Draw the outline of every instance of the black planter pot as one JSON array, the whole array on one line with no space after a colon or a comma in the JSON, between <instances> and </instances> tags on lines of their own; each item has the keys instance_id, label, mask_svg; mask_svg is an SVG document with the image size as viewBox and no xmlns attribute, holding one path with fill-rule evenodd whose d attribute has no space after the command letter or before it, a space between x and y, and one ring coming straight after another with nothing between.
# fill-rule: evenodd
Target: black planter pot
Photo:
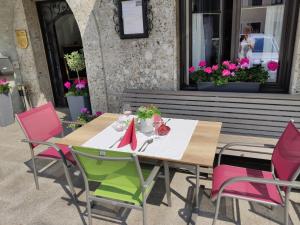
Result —
<instances>
[{"instance_id":1,"label":"black planter pot","mask_svg":"<svg viewBox=\"0 0 300 225\"><path fill-rule=\"evenodd\" d=\"M258 82L229 82L228 84L217 86L212 82L198 82L197 85L197 89L201 91L206 91L225 92L235 92L252 93L259 92L260 88L260 83Z\"/></svg>"}]
</instances>

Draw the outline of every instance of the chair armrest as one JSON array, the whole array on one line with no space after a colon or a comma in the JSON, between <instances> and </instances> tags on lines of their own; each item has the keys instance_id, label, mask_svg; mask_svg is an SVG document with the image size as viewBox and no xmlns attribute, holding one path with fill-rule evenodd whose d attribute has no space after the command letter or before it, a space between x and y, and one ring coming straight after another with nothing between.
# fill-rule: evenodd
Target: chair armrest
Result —
<instances>
[{"instance_id":1,"label":"chair armrest","mask_svg":"<svg viewBox=\"0 0 300 225\"><path fill-rule=\"evenodd\" d=\"M229 143L222 147L219 153L218 160L218 165L220 165L221 159L221 157L224 151L229 148L235 146L244 146L253 147L270 148L274 148L275 146L276 145L268 144L262 144L246 143L239 142L235 142L233 143Z\"/></svg>"},{"instance_id":2,"label":"chair armrest","mask_svg":"<svg viewBox=\"0 0 300 225\"><path fill-rule=\"evenodd\" d=\"M53 147L60 155L62 159L64 164L67 166L68 166L65 156L62 151L56 144L49 142L35 140L27 139L22 139L21 142L23 142L31 144L37 144L46 146L51 147Z\"/></svg>"},{"instance_id":3,"label":"chair armrest","mask_svg":"<svg viewBox=\"0 0 300 225\"><path fill-rule=\"evenodd\" d=\"M152 170L146 181L143 183L143 188L144 190L153 182L157 175L159 171L161 166L155 166Z\"/></svg>"},{"instance_id":4,"label":"chair armrest","mask_svg":"<svg viewBox=\"0 0 300 225\"><path fill-rule=\"evenodd\" d=\"M237 182L248 182L264 184L274 184L274 185L300 189L300 182L296 181L285 181L281 180L267 179L251 177L235 177L231 179L230 179L223 183L219 191L218 195L222 193L226 186L230 185Z\"/></svg>"}]
</instances>

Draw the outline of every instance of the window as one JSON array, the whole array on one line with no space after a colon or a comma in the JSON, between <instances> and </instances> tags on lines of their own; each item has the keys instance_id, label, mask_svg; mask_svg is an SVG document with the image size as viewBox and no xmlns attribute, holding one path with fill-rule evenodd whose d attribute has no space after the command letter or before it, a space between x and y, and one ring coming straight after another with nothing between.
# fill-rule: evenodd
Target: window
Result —
<instances>
[{"instance_id":1,"label":"window","mask_svg":"<svg viewBox=\"0 0 300 225\"><path fill-rule=\"evenodd\" d=\"M180 52L181 89L195 89L196 86L190 78L188 70L190 66L198 67L199 60L205 60L209 66L220 62L224 60L233 60L244 57L250 58L251 66L261 65L267 68L270 61L274 61L278 63L279 67L276 71L269 72L269 79L263 89L264 92L282 92L288 90L290 77L299 10L300 1L286 0L240 0L236 1L230 0L179 0L180 14Z\"/></svg>"}]
</instances>

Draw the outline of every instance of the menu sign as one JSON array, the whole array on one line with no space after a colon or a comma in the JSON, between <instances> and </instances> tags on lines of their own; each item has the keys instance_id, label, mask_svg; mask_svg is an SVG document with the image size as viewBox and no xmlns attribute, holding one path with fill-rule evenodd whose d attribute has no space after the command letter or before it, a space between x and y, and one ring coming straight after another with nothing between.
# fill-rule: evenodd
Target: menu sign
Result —
<instances>
[{"instance_id":1,"label":"menu sign","mask_svg":"<svg viewBox=\"0 0 300 225\"><path fill-rule=\"evenodd\" d=\"M144 1L145 0L129 0L125 1L121 1L120 8L121 15L119 15L120 17L120 23L121 27L120 31L121 38L131 38L148 37L146 18L146 5Z\"/></svg>"}]
</instances>

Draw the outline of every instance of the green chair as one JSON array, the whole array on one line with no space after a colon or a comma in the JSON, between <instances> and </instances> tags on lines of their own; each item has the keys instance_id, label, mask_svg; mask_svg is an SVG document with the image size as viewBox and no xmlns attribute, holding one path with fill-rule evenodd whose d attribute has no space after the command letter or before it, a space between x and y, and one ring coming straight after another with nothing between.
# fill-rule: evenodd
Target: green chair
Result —
<instances>
[{"instance_id":1,"label":"green chair","mask_svg":"<svg viewBox=\"0 0 300 225\"><path fill-rule=\"evenodd\" d=\"M143 224L146 225L146 200L154 184L160 169L160 166L151 166L152 169L141 168L138 158L135 154L111 151L82 147L71 147L71 151L83 175L86 192L87 208L89 225L92 225L91 208L91 202L97 202L108 203L122 207L137 209L143 211ZM94 191L90 191L89 186L89 182L98 182L99 186ZM170 197L169 187L167 187L167 193ZM168 179L169 173L164 177Z\"/></svg>"}]
</instances>

